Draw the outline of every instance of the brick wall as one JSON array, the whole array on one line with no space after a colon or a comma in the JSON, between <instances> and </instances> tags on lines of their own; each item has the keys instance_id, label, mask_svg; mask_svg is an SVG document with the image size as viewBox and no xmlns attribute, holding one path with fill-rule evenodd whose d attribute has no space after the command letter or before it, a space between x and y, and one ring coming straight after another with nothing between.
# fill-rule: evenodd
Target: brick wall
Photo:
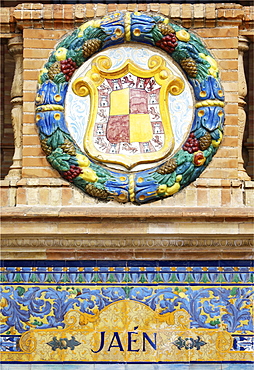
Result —
<instances>
[{"instance_id":1,"label":"brick wall","mask_svg":"<svg viewBox=\"0 0 254 370\"><path fill-rule=\"evenodd\" d=\"M55 46L57 42L67 31L59 30L32 29L28 28L23 30L24 46L24 60L23 64L24 72L24 84L23 107L23 162L22 177L27 178L31 177L44 178L60 178L57 172L53 170L47 161L45 156L41 148L37 129L34 123L34 116L35 108L34 104L35 98L35 94L37 87L37 81L40 69L41 69L48 58L49 54Z\"/></svg>"},{"instance_id":2,"label":"brick wall","mask_svg":"<svg viewBox=\"0 0 254 370\"><path fill-rule=\"evenodd\" d=\"M218 19L216 29L216 14L227 18L226 11L222 10L220 6L188 5L184 6L161 4L150 4L150 11L159 11L165 15L170 15L179 21L182 17L182 24L189 27L200 36L219 63L222 81L227 101L226 111L225 136L221 147L210 165L195 185L183 191L173 198L165 200L162 204L177 205L185 204L190 206L215 205L238 205L242 203L242 190L240 185L237 181L235 186L231 189L229 178L235 181L238 177L237 168L238 162L237 158L238 132L237 128L238 120L238 81L238 28L234 21L230 27ZM24 140L23 177L56 177L60 179L58 173L52 170L40 149L39 141L33 123L34 106L33 105L34 97L31 91L36 89L35 79L38 75L39 70L47 59L56 42L66 31L42 29L35 30L24 29L24 74L25 78L24 93ZM73 14L76 21L84 17L102 16L106 10L106 5L96 5L89 4L85 6L75 6L61 7L53 15L59 28L64 25L58 19L72 20ZM62 205L69 204L78 205L82 204L78 190L63 189L64 197L60 195L56 198L63 199ZM148 5L144 4L137 5L133 4L125 5L118 5L112 4L108 6L108 11L123 10L139 10L144 11L148 10ZM44 192L38 190L39 198L34 197L33 202L41 201L45 202ZM234 9L231 15L237 18L241 11ZM46 7L47 13L52 9L58 9L52 5ZM46 20L44 15L44 27L50 27ZM195 20L187 21L193 13ZM208 185L212 182L213 186L208 190ZM39 40L41 49L37 49ZM39 197L43 194L43 200ZM208 23L210 28L205 27ZM208 15L208 19L203 18ZM217 183L214 179L218 179Z\"/></svg>"},{"instance_id":3,"label":"brick wall","mask_svg":"<svg viewBox=\"0 0 254 370\"><path fill-rule=\"evenodd\" d=\"M197 181L176 195L163 201L161 206L223 206L238 207L246 204L245 187L244 183L238 180L238 39L240 28L249 29L253 21L252 7L243 7L237 4L136 4L88 4L71 5L35 4L21 4L5 13L9 16L10 29L14 27L11 20L15 20L15 27L23 31L24 47L23 136L23 159L22 178L18 184L16 201L18 205L71 205L96 204L96 201L82 194L60 178L59 174L49 165L41 149L36 127L34 121L34 102L39 71L47 60L50 53L60 38L68 32L85 21L95 17L101 17L108 12L117 11L147 11L171 17L172 21L187 27L201 38L207 47L218 62L220 70L220 75L226 98L226 111L225 134L221 145L213 160Z\"/></svg>"},{"instance_id":4,"label":"brick wall","mask_svg":"<svg viewBox=\"0 0 254 370\"><path fill-rule=\"evenodd\" d=\"M237 128L238 122L238 57L238 27L232 26L221 26L216 28L193 29L203 40L206 45L218 61L221 72L222 83L225 91L226 107L225 135L221 146L212 162L206 170L201 176L201 178L225 179L238 179L237 166L238 162L237 160L238 132ZM40 148L40 144L36 128L34 124L34 101L38 74L58 40L64 35L66 31L59 30L33 29L24 29L23 35L24 39L24 130L23 169L22 174L24 178L35 177L47 177L60 178L57 172L52 170Z\"/></svg>"}]
</instances>

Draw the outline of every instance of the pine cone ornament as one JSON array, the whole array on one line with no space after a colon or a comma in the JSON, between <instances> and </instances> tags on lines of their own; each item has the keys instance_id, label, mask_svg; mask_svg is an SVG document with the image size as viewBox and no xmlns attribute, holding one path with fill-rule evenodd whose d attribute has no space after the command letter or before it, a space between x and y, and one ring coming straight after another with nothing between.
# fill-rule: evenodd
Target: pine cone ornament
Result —
<instances>
[{"instance_id":1,"label":"pine cone ornament","mask_svg":"<svg viewBox=\"0 0 254 370\"><path fill-rule=\"evenodd\" d=\"M56 61L58 62L53 63L49 69L48 71L48 75L51 80L53 80L55 76L61 72L61 67L60 62Z\"/></svg>"},{"instance_id":2,"label":"pine cone ornament","mask_svg":"<svg viewBox=\"0 0 254 370\"><path fill-rule=\"evenodd\" d=\"M175 34L171 33L165 36L160 40L156 42L156 46L160 47L161 48L167 52L170 53L172 53L176 47L178 43L176 38Z\"/></svg>"},{"instance_id":3,"label":"pine cone ornament","mask_svg":"<svg viewBox=\"0 0 254 370\"><path fill-rule=\"evenodd\" d=\"M98 198L105 199L108 197L108 192L105 190L96 188L93 184L87 184L85 188L86 192L90 195Z\"/></svg>"},{"instance_id":4,"label":"pine cone ornament","mask_svg":"<svg viewBox=\"0 0 254 370\"><path fill-rule=\"evenodd\" d=\"M186 58L188 59L183 59L180 63L182 67L187 73L190 77L195 78L197 74L197 69L196 62L191 58Z\"/></svg>"},{"instance_id":5,"label":"pine cone ornament","mask_svg":"<svg viewBox=\"0 0 254 370\"><path fill-rule=\"evenodd\" d=\"M170 25L162 23L161 23L157 24L157 26L158 28L162 34L163 35L169 35L171 33L175 33L175 31Z\"/></svg>"},{"instance_id":6,"label":"pine cone ornament","mask_svg":"<svg viewBox=\"0 0 254 370\"><path fill-rule=\"evenodd\" d=\"M201 150L203 151L207 149L211 144L212 140L211 135L207 132L204 136L199 139L199 145Z\"/></svg>"},{"instance_id":7,"label":"pine cone ornament","mask_svg":"<svg viewBox=\"0 0 254 370\"><path fill-rule=\"evenodd\" d=\"M169 160L160 167L157 171L158 173L163 175L168 174L174 172L174 171L177 167L176 159L172 158Z\"/></svg>"},{"instance_id":8,"label":"pine cone ornament","mask_svg":"<svg viewBox=\"0 0 254 370\"><path fill-rule=\"evenodd\" d=\"M52 150L52 148L47 144L47 140L49 139L46 138L41 141L41 145L42 149L46 155L47 156L51 154Z\"/></svg>"},{"instance_id":9,"label":"pine cone ornament","mask_svg":"<svg viewBox=\"0 0 254 370\"><path fill-rule=\"evenodd\" d=\"M77 153L76 152L75 147L73 143L66 139L65 139L64 143L61 145L61 149L66 153L73 156Z\"/></svg>"},{"instance_id":10,"label":"pine cone ornament","mask_svg":"<svg viewBox=\"0 0 254 370\"><path fill-rule=\"evenodd\" d=\"M102 43L100 39L94 38L96 39L86 40L83 46L83 55L85 59L93 54L100 48L101 44Z\"/></svg>"}]
</instances>

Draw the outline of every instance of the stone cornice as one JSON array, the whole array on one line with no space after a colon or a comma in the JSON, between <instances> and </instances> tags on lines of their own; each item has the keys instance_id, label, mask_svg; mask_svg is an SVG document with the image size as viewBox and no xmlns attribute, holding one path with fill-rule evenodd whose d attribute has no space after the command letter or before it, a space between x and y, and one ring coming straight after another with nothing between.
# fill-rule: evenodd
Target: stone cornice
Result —
<instances>
[{"instance_id":1,"label":"stone cornice","mask_svg":"<svg viewBox=\"0 0 254 370\"><path fill-rule=\"evenodd\" d=\"M213 259L253 259L253 211L249 208L205 208L157 207L153 206L138 207L134 206L110 207L106 204L95 208L79 207L7 207L2 209L2 259L105 259L109 260L138 259L157 259L161 260L174 259L202 260Z\"/></svg>"},{"instance_id":2,"label":"stone cornice","mask_svg":"<svg viewBox=\"0 0 254 370\"><path fill-rule=\"evenodd\" d=\"M53 219L57 218L61 219L65 218L76 219L142 219L150 220L167 219L168 221L173 218L192 218L211 219L215 218L226 219L249 219L254 217L254 211L252 207L237 208L227 207L216 208L206 207L189 207L145 206L140 207L136 206L128 206L116 207L108 206L105 203L105 206L99 206L91 208L85 207L32 207L28 206L24 207L3 207L1 211L1 216L2 220L11 219L45 219Z\"/></svg>"}]
</instances>

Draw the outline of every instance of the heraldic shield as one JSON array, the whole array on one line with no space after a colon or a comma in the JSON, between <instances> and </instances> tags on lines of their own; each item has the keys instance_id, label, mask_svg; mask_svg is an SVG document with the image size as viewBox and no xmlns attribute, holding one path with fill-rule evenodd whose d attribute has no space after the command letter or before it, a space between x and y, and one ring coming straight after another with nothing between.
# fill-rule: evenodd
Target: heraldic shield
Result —
<instances>
[{"instance_id":1,"label":"heraldic shield","mask_svg":"<svg viewBox=\"0 0 254 370\"><path fill-rule=\"evenodd\" d=\"M74 80L72 87L74 93L80 96L90 95L91 101L89 119L84 139L84 148L88 155L100 162L119 164L128 169L132 169L139 164L157 162L170 155L174 147L174 137L170 119L170 114L168 106L168 95L179 95L184 89L184 81L179 77L174 75L166 65L165 59L157 54L149 58L147 70L139 67L128 58L118 69L111 69L112 63L110 57L102 55L94 59L90 69L85 75Z\"/></svg>"}]
</instances>

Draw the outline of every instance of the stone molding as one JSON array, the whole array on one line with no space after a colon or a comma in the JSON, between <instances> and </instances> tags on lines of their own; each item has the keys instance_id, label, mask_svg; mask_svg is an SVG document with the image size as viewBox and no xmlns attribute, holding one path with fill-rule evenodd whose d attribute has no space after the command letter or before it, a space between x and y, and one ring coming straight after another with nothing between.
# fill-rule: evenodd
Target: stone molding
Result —
<instances>
[{"instance_id":1,"label":"stone molding","mask_svg":"<svg viewBox=\"0 0 254 370\"><path fill-rule=\"evenodd\" d=\"M245 104L246 106L245 98L247 94L247 85L245 76L244 65L244 53L249 49L248 44L248 39L244 36L239 35L238 49L239 53L238 54L238 175L239 179L246 180L251 180L244 168L244 163L242 155L242 144L246 121Z\"/></svg>"},{"instance_id":2,"label":"stone molding","mask_svg":"<svg viewBox=\"0 0 254 370\"><path fill-rule=\"evenodd\" d=\"M14 32L16 26L20 29L29 28L39 23L41 28L53 28L55 23L59 29L70 29L89 19L102 16L109 12L122 11L138 11L156 13L160 13L163 15L168 16L187 27L213 27L217 25L227 24L240 25L248 31L253 28L254 12L254 6L244 6L232 3L212 4L161 4L157 3L131 4L66 4L62 5L56 4L26 3L17 5L15 8L0 8L2 37L9 37L9 34Z\"/></svg>"},{"instance_id":3,"label":"stone molding","mask_svg":"<svg viewBox=\"0 0 254 370\"><path fill-rule=\"evenodd\" d=\"M113 207L109 208L101 206L97 208L77 207L44 207L4 207L2 215L2 259L106 259L110 260L133 259L187 259L191 260L226 259L253 259L253 253L254 249L252 233L253 210L244 208L236 208L234 213L231 208L216 209L201 207L188 208L184 209L180 207L155 207L151 209L147 207Z\"/></svg>"},{"instance_id":4,"label":"stone molding","mask_svg":"<svg viewBox=\"0 0 254 370\"><path fill-rule=\"evenodd\" d=\"M141 207L130 207L132 206L115 207L114 205L110 207L98 205L96 208L82 207L47 207L43 206L33 207L3 207L1 217L2 221L14 218L17 220L24 220L31 219L35 220L39 218L48 219L58 219L58 223L63 218L90 220L97 218L101 220L123 219L133 219L148 220L162 220L166 219L169 221L174 218L181 218L181 220L191 217L205 220L209 219L213 220L216 216L216 222L219 217L221 220L228 219L250 219L254 217L254 211L252 207L238 207L235 209L231 207L220 207L216 208L208 207L168 207L154 206L149 209L149 206Z\"/></svg>"},{"instance_id":5,"label":"stone molding","mask_svg":"<svg viewBox=\"0 0 254 370\"><path fill-rule=\"evenodd\" d=\"M118 239L120 238L96 238L92 239L91 237L81 240L77 238L65 238L61 239L55 238L43 238L33 239L28 237L24 238L21 237L16 239L10 237L10 238L3 241L3 246L13 247L17 246L22 247L36 247L40 246L53 247L61 247L65 248L72 247L83 249L84 248L123 248L130 247L139 249L142 248L152 248L156 247L156 249L175 247L185 248L196 247L250 247L254 247L254 241L250 238L240 238L236 239L232 237L230 238L218 238L208 239L200 237L199 239L195 238L184 239L176 236L169 239L165 238L148 238L140 240L140 238Z\"/></svg>"},{"instance_id":6,"label":"stone molding","mask_svg":"<svg viewBox=\"0 0 254 370\"><path fill-rule=\"evenodd\" d=\"M22 167L22 146L23 138L22 134L23 120L23 40L21 36L17 36L10 39L8 45L9 52L13 57L15 61L15 69L14 76L11 89L11 101L12 107L11 114L12 124L14 135L14 143L15 149L13 157L13 164L11 165L9 173L6 177L10 179L18 179L21 177Z\"/></svg>"},{"instance_id":7,"label":"stone molding","mask_svg":"<svg viewBox=\"0 0 254 370\"><path fill-rule=\"evenodd\" d=\"M60 237L44 237L36 238L19 236L4 238L2 245L2 257L4 260L15 259L63 259L116 260L131 259L140 260L144 259L173 260L183 259L192 260L208 260L221 259L230 260L234 259L249 260L253 259L253 241L251 236L247 237L231 236L216 238L209 236L205 237L200 235L192 238L185 238L177 236L163 237L144 237L141 235L137 238L122 236L121 238L109 237L94 238L88 237L80 239L76 238L69 238L64 235Z\"/></svg>"}]
</instances>

